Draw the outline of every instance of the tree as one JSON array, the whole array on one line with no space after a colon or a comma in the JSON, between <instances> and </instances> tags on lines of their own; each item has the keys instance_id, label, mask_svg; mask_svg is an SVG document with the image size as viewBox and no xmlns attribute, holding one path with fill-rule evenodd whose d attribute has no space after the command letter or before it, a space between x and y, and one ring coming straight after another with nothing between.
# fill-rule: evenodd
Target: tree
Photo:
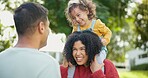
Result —
<instances>
[{"instance_id":1,"label":"tree","mask_svg":"<svg viewBox=\"0 0 148 78\"><path fill-rule=\"evenodd\" d=\"M67 6L67 2L69 1L65 0L45 0L45 3L43 4L49 11L49 16L48 14L50 21L51 24L50 27L55 33L66 33L64 34L69 35L71 33L72 27L71 29L70 25L66 19L64 12L64 11Z\"/></svg>"},{"instance_id":2,"label":"tree","mask_svg":"<svg viewBox=\"0 0 148 78\"><path fill-rule=\"evenodd\" d=\"M148 0L143 0L142 5L141 3L138 7L138 11L135 12L135 18L136 16L135 20L135 24L136 28L137 36L135 43L136 43L136 47L140 47L141 49L148 50Z\"/></svg>"},{"instance_id":3,"label":"tree","mask_svg":"<svg viewBox=\"0 0 148 78\"><path fill-rule=\"evenodd\" d=\"M12 33L8 32L9 36L8 34L9 39L7 38L5 38L5 36L6 32L5 35L3 31L7 29L11 29L14 30L14 26L12 26L6 27L1 24L0 25L0 32L1 30L0 35L0 52L10 47L11 45L12 47L12 43L13 43L15 38L17 37L15 36L10 36L10 34Z\"/></svg>"},{"instance_id":4,"label":"tree","mask_svg":"<svg viewBox=\"0 0 148 78\"><path fill-rule=\"evenodd\" d=\"M0 52L1 52L6 49L10 47L10 45L11 47L13 43L15 38L17 37L14 35L10 35L13 33L9 30L13 30L12 31L14 30L14 26L13 25L11 26L5 26L1 23L1 19L0 22ZM0 11L10 10L8 11L12 12L14 8L10 7L10 2L7 1L9 0L2 0L1 2L0 0L0 4L6 6L4 8L0 8ZM8 32L3 32L6 31Z\"/></svg>"},{"instance_id":5,"label":"tree","mask_svg":"<svg viewBox=\"0 0 148 78\"><path fill-rule=\"evenodd\" d=\"M134 47L133 40L135 38L134 33L132 28L134 24L130 23L131 22L133 21L133 18L126 18L125 16L127 15L127 11L125 9L129 8L128 7L128 3L129 5L130 0L99 0L95 2L101 3L101 4L100 8L101 6L106 12L101 11L102 12L101 14L99 9L98 11L97 9L98 12L96 13L100 13L99 15L99 18L101 15L101 18L104 14L105 13L107 17L104 19L100 18L111 30L113 34L111 40L111 41L107 47L109 51L108 58L112 60L123 62L124 61L126 52L130 49ZM106 8L103 8L104 7Z\"/></svg>"}]
</instances>

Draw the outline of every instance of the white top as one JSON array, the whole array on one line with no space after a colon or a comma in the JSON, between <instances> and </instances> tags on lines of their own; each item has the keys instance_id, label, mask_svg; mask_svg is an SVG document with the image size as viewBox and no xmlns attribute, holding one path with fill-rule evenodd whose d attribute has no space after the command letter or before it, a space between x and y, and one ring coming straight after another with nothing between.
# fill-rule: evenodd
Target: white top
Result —
<instances>
[{"instance_id":1,"label":"white top","mask_svg":"<svg viewBox=\"0 0 148 78\"><path fill-rule=\"evenodd\" d=\"M0 78L61 78L60 72L60 68L58 62L52 57L51 56L44 53L40 52L36 49L26 48L10 48L0 53Z\"/></svg>"}]
</instances>

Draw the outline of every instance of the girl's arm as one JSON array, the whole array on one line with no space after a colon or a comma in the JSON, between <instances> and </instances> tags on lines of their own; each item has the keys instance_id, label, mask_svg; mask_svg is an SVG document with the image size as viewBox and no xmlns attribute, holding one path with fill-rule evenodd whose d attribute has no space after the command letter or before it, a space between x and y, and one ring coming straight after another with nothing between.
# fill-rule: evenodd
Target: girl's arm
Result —
<instances>
[{"instance_id":1,"label":"girl's arm","mask_svg":"<svg viewBox=\"0 0 148 78\"><path fill-rule=\"evenodd\" d=\"M99 18L96 22L94 29L94 32L100 36L102 36L104 37L101 39L105 39L103 41L103 43L105 46L108 45L108 44L110 41L112 34L111 30L103 23L102 23L100 19Z\"/></svg>"}]
</instances>

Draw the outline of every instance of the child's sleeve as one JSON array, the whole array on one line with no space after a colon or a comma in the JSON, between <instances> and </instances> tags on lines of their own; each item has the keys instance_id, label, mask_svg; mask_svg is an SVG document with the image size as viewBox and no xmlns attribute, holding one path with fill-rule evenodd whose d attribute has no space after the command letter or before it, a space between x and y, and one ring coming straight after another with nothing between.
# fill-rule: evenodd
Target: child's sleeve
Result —
<instances>
[{"instance_id":1,"label":"child's sleeve","mask_svg":"<svg viewBox=\"0 0 148 78\"><path fill-rule=\"evenodd\" d=\"M106 40L106 44L108 44L110 41L112 34L111 30L104 24L104 22L103 24L99 18L96 22L95 27L96 30L97 28L98 34L101 34L98 36L104 36L102 37Z\"/></svg>"}]
</instances>

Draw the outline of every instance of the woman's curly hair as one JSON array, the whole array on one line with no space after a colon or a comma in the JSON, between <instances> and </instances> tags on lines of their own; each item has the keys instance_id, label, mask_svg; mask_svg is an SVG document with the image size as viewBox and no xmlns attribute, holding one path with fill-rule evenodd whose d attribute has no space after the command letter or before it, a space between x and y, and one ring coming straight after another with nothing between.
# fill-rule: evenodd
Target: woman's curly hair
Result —
<instances>
[{"instance_id":1,"label":"woman's curly hair","mask_svg":"<svg viewBox=\"0 0 148 78\"><path fill-rule=\"evenodd\" d=\"M85 49L86 47L85 51L88 56L88 59L86 65L90 65L90 64L94 59L95 55L100 53L101 49L102 45L103 46L99 37L94 33L90 31L86 30L84 31L76 31L70 35L68 37L65 45L64 48L63 54L67 61L73 64L73 65L77 65L77 64L73 56L73 46L75 42L80 41L81 41L84 46L85 44Z\"/></svg>"},{"instance_id":2,"label":"woman's curly hair","mask_svg":"<svg viewBox=\"0 0 148 78\"><path fill-rule=\"evenodd\" d=\"M68 5L66 9L65 10L65 14L67 19L71 24L72 22L71 14L70 14L74 8L80 7L79 8L84 11L89 11L89 12L88 16L89 20L94 19L96 19L96 7L95 3L92 2L92 0L70 0L68 3Z\"/></svg>"}]
</instances>

